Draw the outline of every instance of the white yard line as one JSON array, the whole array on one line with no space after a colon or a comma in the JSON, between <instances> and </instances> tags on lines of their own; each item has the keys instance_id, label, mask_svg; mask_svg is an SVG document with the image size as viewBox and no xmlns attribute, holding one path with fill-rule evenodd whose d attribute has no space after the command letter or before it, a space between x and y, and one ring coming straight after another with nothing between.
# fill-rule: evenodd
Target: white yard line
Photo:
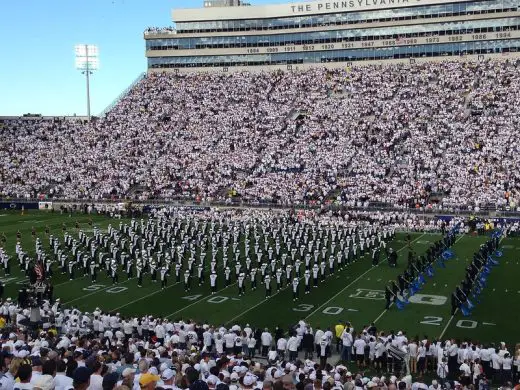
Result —
<instances>
[{"instance_id":1,"label":"white yard line","mask_svg":"<svg viewBox=\"0 0 520 390\"><path fill-rule=\"evenodd\" d=\"M239 318L243 316L244 314L249 312L264 303L272 299L272 298L288 288L289 287L293 285L289 283L271 296L270 298L266 298L255 305L246 310L242 312L238 315L234 317L230 320L225 323L226 325ZM303 277L299 279L303 279Z\"/></svg>"},{"instance_id":2,"label":"white yard line","mask_svg":"<svg viewBox=\"0 0 520 390\"><path fill-rule=\"evenodd\" d=\"M281 292L289 287L291 285L287 285L274 294L273 294L271 298L267 298L261 301L255 305L244 311L240 314L234 317L225 324L228 324L237 319L241 317L245 314L249 312L264 303L268 301ZM351 284L355 283L358 280L375 267L373 267L357 278ZM405 248L405 246L404 246L397 251L398 252ZM317 311L315 311L305 318L307 318L311 315L315 313ZM419 239L422 235L417 238L418 239L411 241L413 242ZM299 279L301 280L304 278L302 277Z\"/></svg>"},{"instance_id":3,"label":"white yard line","mask_svg":"<svg viewBox=\"0 0 520 390\"><path fill-rule=\"evenodd\" d=\"M389 308L384 310L373 322L374 324L378 322L389 309L393 306L394 302L392 302L389 306Z\"/></svg>"},{"instance_id":4,"label":"white yard line","mask_svg":"<svg viewBox=\"0 0 520 390\"><path fill-rule=\"evenodd\" d=\"M134 303L142 300L149 297L165 291L174 286L183 283L181 282L176 282L173 284L168 286L164 289L160 289L144 296L134 300L124 305L123 305L111 310L117 310L130 305ZM209 270L211 266L209 265L205 267L204 271L205 271ZM217 269L220 269L224 267L222 267L217 267Z\"/></svg>"},{"instance_id":5,"label":"white yard line","mask_svg":"<svg viewBox=\"0 0 520 390\"><path fill-rule=\"evenodd\" d=\"M377 323L377 321L379 321L390 308L391 307L393 306L394 302L392 302L389 307L389 309L387 309L383 310L379 316L372 322ZM461 239L466 236L463 234L455 241L454 245Z\"/></svg>"},{"instance_id":6,"label":"white yard line","mask_svg":"<svg viewBox=\"0 0 520 390\"><path fill-rule=\"evenodd\" d=\"M276 293L270 298L265 299L261 301L255 305L244 311L227 322L225 323L228 324L237 319L241 317L252 310L271 299L279 293L287 288L289 286L286 286ZM354 283L364 276L366 274L376 267L372 267L364 273L357 278L346 287L347 288ZM307 316L306 318L310 317L312 315L318 310L333 299L343 291L346 289L341 290L339 293L317 309ZM420 239L424 234L420 236L411 242L414 242ZM407 247L405 246L401 247L397 252L399 252ZM302 279L301 277L300 280Z\"/></svg>"},{"instance_id":7,"label":"white yard line","mask_svg":"<svg viewBox=\"0 0 520 390\"><path fill-rule=\"evenodd\" d=\"M158 293L166 291L166 290L179 284L181 284L181 282L174 282L176 283L170 285L163 289L162 288L151 293L143 296L128 303L113 309L110 309L113 311L118 310L124 307L126 307L130 305L140 301L154 295L158 294Z\"/></svg>"},{"instance_id":8,"label":"white yard line","mask_svg":"<svg viewBox=\"0 0 520 390\"><path fill-rule=\"evenodd\" d=\"M457 308L454 315L451 316L445 327L441 333L439 337L439 339L443 339L442 338L449 327L451 323L455 316L455 314L460 310ZM505 237L503 235L499 241L499 245Z\"/></svg>"},{"instance_id":9,"label":"white yard line","mask_svg":"<svg viewBox=\"0 0 520 390\"><path fill-rule=\"evenodd\" d=\"M452 315L447 323L445 327L439 336L439 339L443 339L442 338L450 325L455 315ZM456 309L455 313L457 313L458 309Z\"/></svg>"},{"instance_id":10,"label":"white yard line","mask_svg":"<svg viewBox=\"0 0 520 390\"><path fill-rule=\"evenodd\" d=\"M379 263L377 266L369 268L369 269L355 279L341 290L335 295L327 301L321 305L315 310L305 317L305 319L309 318L329 303L336 298L341 294L347 289L357 282L357 281L370 272L379 267ZM425 235L423 234L412 241L410 242L412 243L417 241L421 238ZM397 253L407 248L407 246L406 245L397 250Z\"/></svg>"}]
</instances>

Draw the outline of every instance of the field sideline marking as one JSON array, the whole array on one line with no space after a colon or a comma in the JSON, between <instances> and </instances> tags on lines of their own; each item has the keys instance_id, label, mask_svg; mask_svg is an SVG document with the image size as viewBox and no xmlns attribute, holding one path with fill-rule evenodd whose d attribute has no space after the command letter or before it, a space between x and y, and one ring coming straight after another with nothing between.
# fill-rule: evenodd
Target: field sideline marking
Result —
<instances>
[{"instance_id":1,"label":"field sideline marking","mask_svg":"<svg viewBox=\"0 0 520 390\"><path fill-rule=\"evenodd\" d=\"M305 319L309 318L317 312L323 307L333 300L351 286L364 276L373 270L379 267L379 263L376 267L371 267L366 271L355 279L331 298L327 301L321 305L315 310L305 317ZM415 240L411 241L411 243L418 241L425 234L422 234L422 235L416 238ZM398 253L408 247L405 245L395 252L397 252Z\"/></svg>"},{"instance_id":2,"label":"field sideline marking","mask_svg":"<svg viewBox=\"0 0 520 390\"><path fill-rule=\"evenodd\" d=\"M389 306L389 308L382 311L382 312L374 321L373 320L374 324L378 322L390 308L394 303L393 301ZM466 235L464 234L455 241L454 245L459 241ZM443 335L439 336L442 337L442 336ZM450 321L451 323L451 318ZM448 324L449 326L449 323Z\"/></svg>"}]
</instances>

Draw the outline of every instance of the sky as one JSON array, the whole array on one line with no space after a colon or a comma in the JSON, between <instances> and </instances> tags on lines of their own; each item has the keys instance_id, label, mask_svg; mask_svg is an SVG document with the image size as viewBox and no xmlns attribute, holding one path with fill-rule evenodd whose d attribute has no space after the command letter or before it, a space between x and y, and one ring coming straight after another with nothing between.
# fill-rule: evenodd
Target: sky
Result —
<instances>
[{"instance_id":1,"label":"sky","mask_svg":"<svg viewBox=\"0 0 520 390\"><path fill-rule=\"evenodd\" d=\"M86 87L85 76L74 67L74 45L79 44L96 44L99 48L100 68L91 78L91 113L96 116L109 105L142 73L146 71L145 49L143 31L150 26L172 26L171 10L175 8L194 8L202 5L203 0L0 0L0 14L2 18L0 25L0 116L16 116L28 113L47 115L86 115ZM287 2L279 0L249 0L252 5Z\"/></svg>"}]
</instances>

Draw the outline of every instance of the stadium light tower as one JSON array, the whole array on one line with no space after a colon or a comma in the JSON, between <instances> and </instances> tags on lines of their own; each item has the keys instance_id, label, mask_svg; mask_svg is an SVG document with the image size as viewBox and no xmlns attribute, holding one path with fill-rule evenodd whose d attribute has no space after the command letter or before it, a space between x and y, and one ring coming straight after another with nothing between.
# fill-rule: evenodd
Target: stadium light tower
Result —
<instances>
[{"instance_id":1,"label":"stadium light tower","mask_svg":"<svg viewBox=\"0 0 520 390\"><path fill-rule=\"evenodd\" d=\"M86 75L87 106L87 116L89 121L91 120L90 105L90 76L94 71L99 69L99 51L96 45L79 44L75 46L75 64L76 68Z\"/></svg>"}]
</instances>

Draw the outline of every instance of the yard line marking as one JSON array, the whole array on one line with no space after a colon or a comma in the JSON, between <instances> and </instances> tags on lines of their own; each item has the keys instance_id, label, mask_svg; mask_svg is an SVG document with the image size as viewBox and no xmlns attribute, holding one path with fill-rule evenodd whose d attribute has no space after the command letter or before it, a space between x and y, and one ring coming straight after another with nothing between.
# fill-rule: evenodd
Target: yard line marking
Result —
<instances>
[{"instance_id":1,"label":"yard line marking","mask_svg":"<svg viewBox=\"0 0 520 390\"><path fill-rule=\"evenodd\" d=\"M448 322L442 332L438 338L441 339L444 335L452 321L455 315L458 311L459 310L458 307L455 311L455 314L451 316ZM455 241L459 241L459 239ZM464 235L461 237L462 238Z\"/></svg>"},{"instance_id":2,"label":"yard line marking","mask_svg":"<svg viewBox=\"0 0 520 390\"><path fill-rule=\"evenodd\" d=\"M170 288L175 286L181 283L182 282L175 282L175 283L163 289L162 288L151 293L143 296L128 303L113 309L111 310L115 311L118 310L122 308L130 305L149 297L161 292L163 292Z\"/></svg>"},{"instance_id":3,"label":"yard line marking","mask_svg":"<svg viewBox=\"0 0 520 390\"><path fill-rule=\"evenodd\" d=\"M458 310L459 309L456 309L455 314L451 316L448 322L442 332L438 338L438 339L442 339L442 337L443 337L445 333L452 321L454 317Z\"/></svg>"},{"instance_id":4,"label":"yard line marking","mask_svg":"<svg viewBox=\"0 0 520 390\"><path fill-rule=\"evenodd\" d=\"M255 305L242 312L238 315L234 317L225 323L226 325L237 319L241 317L246 313L254 309L267 301L271 300L272 298L288 288L290 286L288 285L285 287L284 287L271 296L271 298L266 298L261 301ZM302 279L301 277L300 280Z\"/></svg>"},{"instance_id":5,"label":"yard line marking","mask_svg":"<svg viewBox=\"0 0 520 390\"><path fill-rule=\"evenodd\" d=\"M70 283L76 280L74 279L72 280L68 280L64 282L54 285L54 287L56 287Z\"/></svg>"},{"instance_id":6,"label":"yard line marking","mask_svg":"<svg viewBox=\"0 0 520 390\"><path fill-rule=\"evenodd\" d=\"M393 302L389 305L389 309L386 309L372 322L377 323L377 321L381 319L384 315L392 306L394 302ZM455 245L461 238L465 236L464 233L462 236L457 239L453 245ZM447 287L447 285L444 286ZM434 285L435 287L435 284Z\"/></svg>"},{"instance_id":7,"label":"yard line marking","mask_svg":"<svg viewBox=\"0 0 520 390\"><path fill-rule=\"evenodd\" d=\"M159 293L165 291L170 288L183 282L179 281L163 289L162 288L156 291L139 298L128 303L124 305L118 307L112 310L118 310L122 308L130 305L134 303ZM209 265L204 268L204 272L205 271L209 270L211 266ZM218 265L217 270L222 268L223 269L224 267L219 266ZM245 239L242 241L241 239L240 243L245 243ZM236 284L236 283L237 282L233 283Z\"/></svg>"},{"instance_id":8,"label":"yard line marking","mask_svg":"<svg viewBox=\"0 0 520 390\"><path fill-rule=\"evenodd\" d=\"M389 308L384 310L373 322L374 324L378 322L377 321L382 318L385 313L393 306L394 302L392 302L389 306Z\"/></svg>"},{"instance_id":9,"label":"yard line marking","mask_svg":"<svg viewBox=\"0 0 520 390\"><path fill-rule=\"evenodd\" d=\"M163 289L162 288L158 290L139 298L119 307L118 307L112 310L117 310L130 305L134 303L159 293L165 291L170 288L182 283L182 281L179 281ZM210 269L210 265L209 265L204 268L204 272ZM218 269L224 268L219 266L219 267L216 268Z\"/></svg>"},{"instance_id":10,"label":"yard line marking","mask_svg":"<svg viewBox=\"0 0 520 390\"><path fill-rule=\"evenodd\" d=\"M355 279L349 284L341 290L335 295L323 304L318 307L318 308L304 318L306 319L310 317L320 310L323 307L333 300L351 286L364 276L373 270L379 267L380 265L379 263L376 267L371 267L366 271ZM403 246L403 247L396 251L398 253L403 250L407 248L407 246ZM414 240L409 243L412 243L420 239L420 238L425 235L423 234Z\"/></svg>"},{"instance_id":11,"label":"yard line marking","mask_svg":"<svg viewBox=\"0 0 520 390\"><path fill-rule=\"evenodd\" d=\"M278 294L279 293L289 287L289 285L288 285L279 291L274 294L273 294L271 298L267 298L261 301L255 305L244 311L240 314L234 317L226 323L226 325L237 319L241 317L246 313L254 309L267 301ZM375 267L372 267L367 271L354 280L349 286L354 283L365 275L366 273L379 266L379 265ZM404 246L397 251L398 252L399 252L407 247ZM318 309L305 318L307 318L311 315L315 313L319 308ZM415 239L417 240L418 239L422 237L422 235ZM347 276L348 279L351 276ZM302 279L304 278L300 278L300 280ZM328 303L327 301L325 304Z\"/></svg>"},{"instance_id":12,"label":"yard line marking","mask_svg":"<svg viewBox=\"0 0 520 390\"><path fill-rule=\"evenodd\" d=\"M380 266L378 265L379 266L369 268L369 269L355 279L344 288L341 290L339 292L326 302L318 307L318 308L305 317L305 319L309 318L322 308L324 306L341 294L344 290L348 288L355 283L364 276L371 271L376 268Z\"/></svg>"},{"instance_id":13,"label":"yard line marking","mask_svg":"<svg viewBox=\"0 0 520 390\"><path fill-rule=\"evenodd\" d=\"M9 276L1 278L2 282L5 286L13 284L20 284L18 283L23 282L27 281L28 283L28 279L24 276L20 278L21 277L12 277ZM2 280L7 280L7 282L5 282Z\"/></svg>"}]
</instances>

